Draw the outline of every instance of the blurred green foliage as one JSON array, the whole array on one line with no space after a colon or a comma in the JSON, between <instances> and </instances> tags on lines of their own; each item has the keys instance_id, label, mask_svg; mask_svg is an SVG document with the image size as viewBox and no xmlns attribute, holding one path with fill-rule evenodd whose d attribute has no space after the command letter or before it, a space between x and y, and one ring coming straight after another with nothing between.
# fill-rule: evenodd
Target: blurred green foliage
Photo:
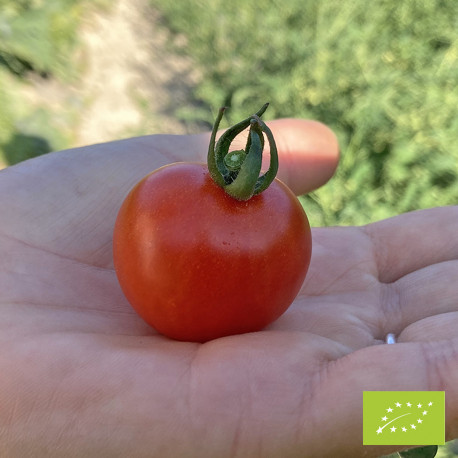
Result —
<instances>
[{"instance_id":1,"label":"blurred green foliage","mask_svg":"<svg viewBox=\"0 0 458 458\"><path fill-rule=\"evenodd\" d=\"M241 119L267 101L271 102L267 117L308 117L327 123L338 135L342 152L341 164L336 176L323 188L308 195L303 201L313 225L358 224L376 220L414 209L458 203L458 2L454 0L326 0L302 0L250 2L239 0L149 0L162 13L165 25L179 38L180 50L193 58L201 74L194 96L203 103L201 110L183 108L177 113L183 117L211 122L219 105L233 106L228 112L231 120Z\"/></svg>"},{"instance_id":2,"label":"blurred green foliage","mask_svg":"<svg viewBox=\"0 0 458 458\"><path fill-rule=\"evenodd\" d=\"M77 28L85 7L90 3L85 0L0 0L0 161L10 164L66 146L67 140L57 124L53 124L53 118L49 110L29 104L23 97L20 86L28 84L27 75L38 74L41 78L53 77L68 81L77 71L77 66L71 61L77 40Z\"/></svg>"},{"instance_id":3,"label":"blurred green foliage","mask_svg":"<svg viewBox=\"0 0 458 458\"><path fill-rule=\"evenodd\" d=\"M71 50L75 40L75 24L79 14L79 5L82 1L74 0L36 0L22 1L0 0L0 32L1 36L0 45L0 63L14 74L21 75L30 70L46 73L61 73L65 71L66 57Z\"/></svg>"}]
</instances>

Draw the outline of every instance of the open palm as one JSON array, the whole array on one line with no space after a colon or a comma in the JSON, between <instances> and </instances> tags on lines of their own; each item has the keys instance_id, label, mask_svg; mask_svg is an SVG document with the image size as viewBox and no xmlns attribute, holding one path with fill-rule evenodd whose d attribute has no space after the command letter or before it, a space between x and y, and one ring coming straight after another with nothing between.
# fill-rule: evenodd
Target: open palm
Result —
<instances>
[{"instance_id":1,"label":"open palm","mask_svg":"<svg viewBox=\"0 0 458 458\"><path fill-rule=\"evenodd\" d=\"M362 446L362 391L367 390L446 390L447 438L458 436L458 207L440 208L408 214L364 227L321 228L313 230L313 251L311 267L302 291L292 306L279 320L262 332L222 338L203 344L172 341L159 335L133 312L120 290L112 265L111 238L116 213L129 188L148 172L164 164L181 160L204 160L208 135L144 137L46 155L0 172L0 455L8 457L237 457L377 456L395 449ZM281 165L280 177L298 193L323 184L333 172L337 161L337 146L331 133L319 123L284 119L270 124L278 141ZM384 345L386 333L396 334L399 345Z\"/></svg>"}]
</instances>

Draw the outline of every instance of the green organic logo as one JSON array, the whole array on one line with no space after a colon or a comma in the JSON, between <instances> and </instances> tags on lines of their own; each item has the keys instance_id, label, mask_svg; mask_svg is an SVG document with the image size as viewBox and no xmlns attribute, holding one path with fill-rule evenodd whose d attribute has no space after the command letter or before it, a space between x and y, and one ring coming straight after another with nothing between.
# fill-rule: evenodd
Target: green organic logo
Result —
<instances>
[{"instance_id":1,"label":"green organic logo","mask_svg":"<svg viewBox=\"0 0 458 458\"><path fill-rule=\"evenodd\" d=\"M363 445L440 445L445 443L445 393L441 391L365 391L363 395Z\"/></svg>"}]
</instances>

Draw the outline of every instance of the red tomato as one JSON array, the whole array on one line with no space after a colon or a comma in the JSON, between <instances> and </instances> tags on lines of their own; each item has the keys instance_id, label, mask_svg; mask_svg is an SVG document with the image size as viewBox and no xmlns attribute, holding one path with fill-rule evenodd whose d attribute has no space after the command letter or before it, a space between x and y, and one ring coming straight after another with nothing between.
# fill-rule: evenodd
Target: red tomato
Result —
<instances>
[{"instance_id":1,"label":"red tomato","mask_svg":"<svg viewBox=\"0 0 458 458\"><path fill-rule=\"evenodd\" d=\"M284 313L299 292L309 266L311 254L311 233L307 218L298 200L283 183L275 179L267 189L245 201L234 200L211 177L205 164L177 163L160 168L148 175L133 188L123 203L116 221L114 233L114 264L120 284L128 300L140 316L160 333L178 340L202 342L224 336L261 330Z\"/></svg>"}]
</instances>

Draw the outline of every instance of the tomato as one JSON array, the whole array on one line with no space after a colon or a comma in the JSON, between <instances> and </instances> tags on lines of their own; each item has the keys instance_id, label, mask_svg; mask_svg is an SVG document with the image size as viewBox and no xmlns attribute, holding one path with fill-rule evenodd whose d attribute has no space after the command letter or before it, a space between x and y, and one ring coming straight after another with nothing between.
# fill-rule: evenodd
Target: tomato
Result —
<instances>
[{"instance_id":1,"label":"tomato","mask_svg":"<svg viewBox=\"0 0 458 458\"><path fill-rule=\"evenodd\" d=\"M161 334L179 340L201 342L225 336L261 330L284 313L299 292L309 266L311 254L311 233L307 218L298 200L285 184L274 178L265 190L242 200L236 199L215 181L206 164L194 163L175 163L161 168L149 174L132 189L121 206L114 228L113 247L115 270L125 296L139 315Z\"/></svg>"}]
</instances>

